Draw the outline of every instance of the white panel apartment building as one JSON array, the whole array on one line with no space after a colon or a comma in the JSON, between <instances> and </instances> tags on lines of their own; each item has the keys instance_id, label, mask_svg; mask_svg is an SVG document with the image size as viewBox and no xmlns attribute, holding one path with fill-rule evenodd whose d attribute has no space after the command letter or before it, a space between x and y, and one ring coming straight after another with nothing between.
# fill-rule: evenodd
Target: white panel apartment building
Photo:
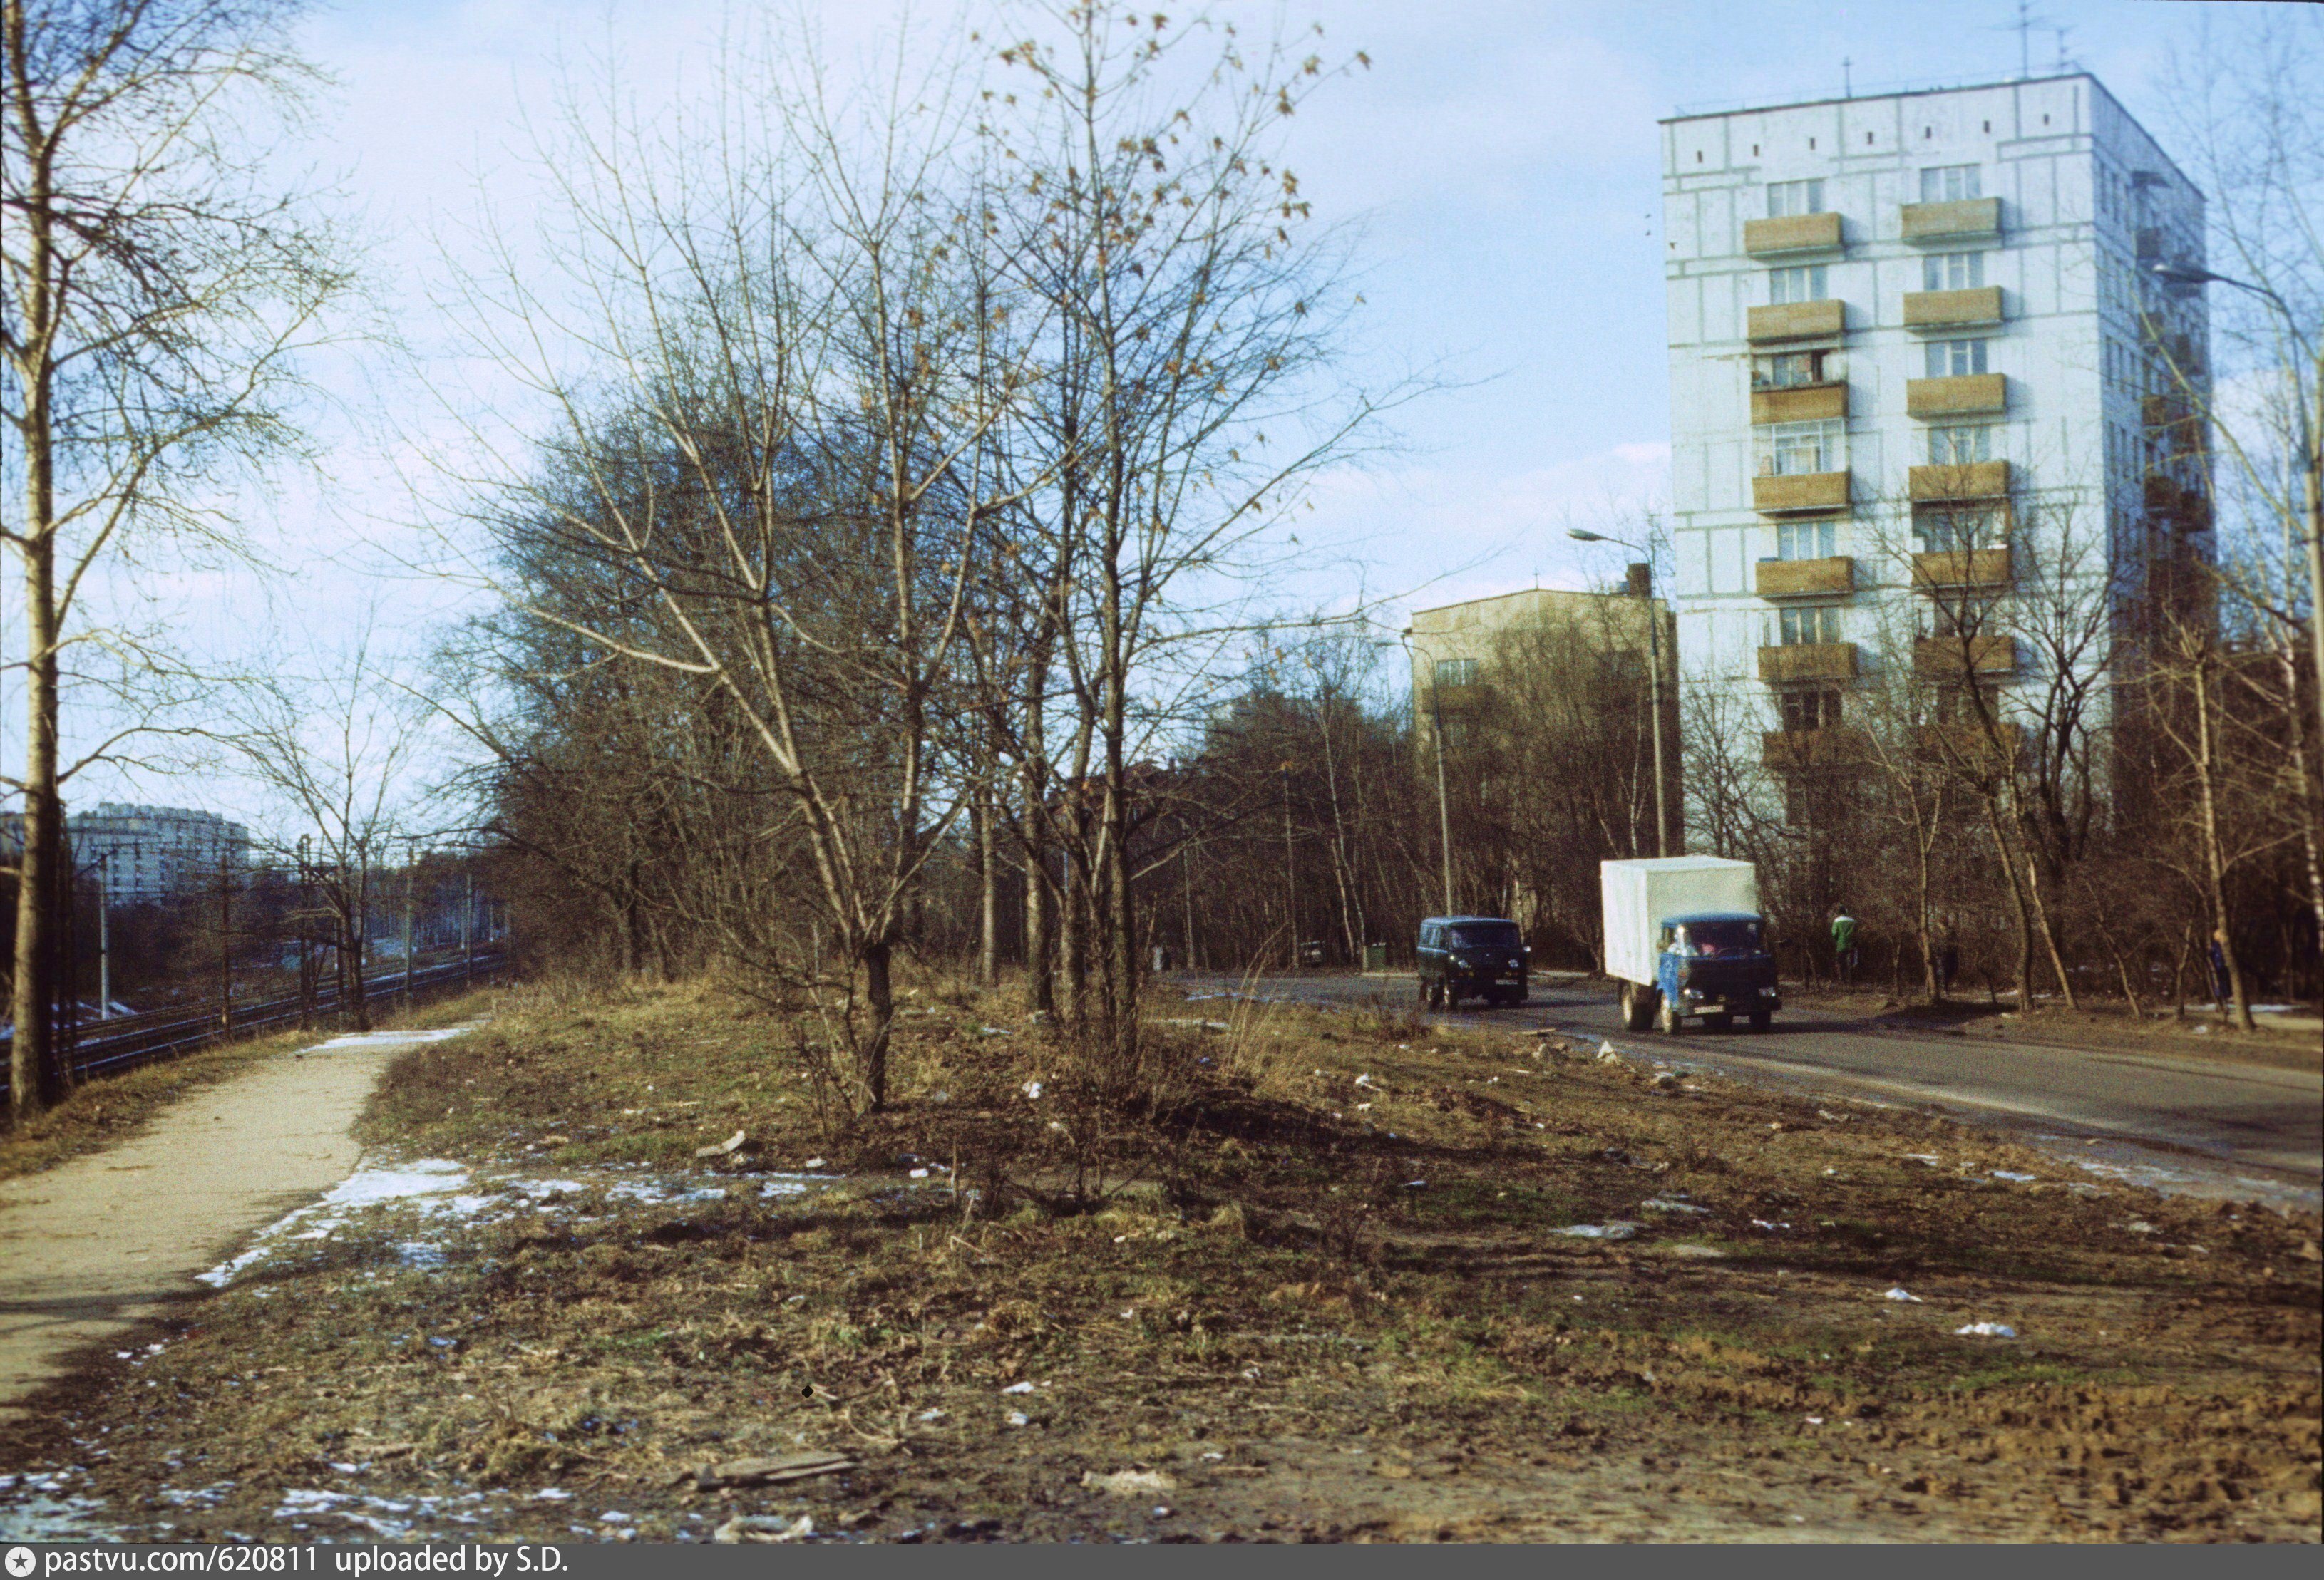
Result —
<instances>
[{"instance_id":1,"label":"white panel apartment building","mask_svg":"<svg viewBox=\"0 0 2324 1580\"><path fill-rule=\"evenodd\" d=\"M1870 690L1910 665L1938 677L1947 620L1998 609L1970 653L1956 639L1952 654L2021 700L2040 691L2042 644L2007 634L2028 598L2097 598L2117 616L2134 608L2154 567L2209 555L2208 482L2181 372L2200 400L2208 335L2200 297L2163 287L2144 271L2153 259L2201 262L2202 200L2182 174L2095 79L2075 76L1678 117L1663 123L1674 440L1674 537L1683 689L1728 716L1730 751L1788 769L1845 759Z\"/></svg>"},{"instance_id":2,"label":"white panel apartment building","mask_svg":"<svg viewBox=\"0 0 2324 1580\"><path fill-rule=\"evenodd\" d=\"M246 827L210 813L189 809L106 803L67 818L67 833L76 866L86 875L102 864L110 896L116 903L138 903L214 889L223 870L239 881L248 862L249 837Z\"/></svg>"}]
</instances>

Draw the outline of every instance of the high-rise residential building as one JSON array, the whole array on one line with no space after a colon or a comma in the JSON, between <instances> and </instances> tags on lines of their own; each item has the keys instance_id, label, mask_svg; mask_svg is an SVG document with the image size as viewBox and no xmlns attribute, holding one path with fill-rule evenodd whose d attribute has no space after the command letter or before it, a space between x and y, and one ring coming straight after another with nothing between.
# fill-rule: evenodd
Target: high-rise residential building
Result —
<instances>
[{"instance_id":1,"label":"high-rise residential building","mask_svg":"<svg viewBox=\"0 0 2324 1580\"><path fill-rule=\"evenodd\" d=\"M1674 446L1673 533L1681 672L1692 723L1790 781L1850 759L1899 689L1914 689L1920 718L1943 720L1948 693L1972 674L2022 715L2056 675L2088 666L2098 708L2156 599L2209 551L2209 473L2200 441L2208 328L2202 299L2152 275L2154 262L2201 264L2203 200L2165 152L2090 75L1681 115L1663 123ZM2070 627L2095 630L2093 640L2049 639Z\"/></svg>"},{"instance_id":2,"label":"high-rise residential building","mask_svg":"<svg viewBox=\"0 0 2324 1580\"><path fill-rule=\"evenodd\" d=\"M217 886L222 870L239 881L248 862L248 829L214 813L190 809L102 803L90 811L72 813L66 818L66 836L77 871L94 878L101 866L108 893L114 903L130 904L205 891ZM20 816L10 831L14 844L22 845Z\"/></svg>"}]
</instances>

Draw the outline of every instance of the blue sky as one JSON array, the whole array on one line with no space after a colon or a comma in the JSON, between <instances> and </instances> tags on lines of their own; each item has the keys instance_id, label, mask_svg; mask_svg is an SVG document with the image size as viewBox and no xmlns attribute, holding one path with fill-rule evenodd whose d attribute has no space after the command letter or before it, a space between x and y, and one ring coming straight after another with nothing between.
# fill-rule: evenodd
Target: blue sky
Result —
<instances>
[{"instance_id":1,"label":"blue sky","mask_svg":"<svg viewBox=\"0 0 2324 1580\"><path fill-rule=\"evenodd\" d=\"M1865 4L1515 4L1501 0L1333 0L1282 14L1323 21L1332 45L1367 51L1373 64L1303 111L1290 161L1322 217L1360 225L1368 311L1357 354L1372 369L1434 363L1455 385L1402 414L1399 449L1321 481L1309 539L1332 548L1287 595L1312 607L1411 592L1425 604L1543 583L1577 586L1618 566L1564 539L1563 526L1653 503L1663 492L1668 436L1656 120L1679 109L1838 95L1846 77L1858 91L2010 78L2020 65L2015 0ZM327 9L305 28L308 50L339 79L319 151L379 238L373 262L415 339L430 337L427 285L483 190L521 210L519 105L547 106L558 52L609 48L643 98L662 97L717 33L727 0L385 0ZM396 524L408 510L365 440L351 436L330 488L287 487L276 528L316 566L290 597L217 580L186 587L188 616L227 643L285 617L310 628L381 597L383 624L413 638L447 611L442 592L383 570L409 542ZM2150 124L2154 80L2176 42L2254 6L2041 0L2035 11L2066 28L2065 53ZM837 53L892 26L903 9L881 0L814 5ZM236 803L231 787L146 784L142 797ZM2030 39L2037 72L2055 65L2059 40L2044 24ZM1271 10L1223 5L1218 10L1263 28Z\"/></svg>"}]
</instances>

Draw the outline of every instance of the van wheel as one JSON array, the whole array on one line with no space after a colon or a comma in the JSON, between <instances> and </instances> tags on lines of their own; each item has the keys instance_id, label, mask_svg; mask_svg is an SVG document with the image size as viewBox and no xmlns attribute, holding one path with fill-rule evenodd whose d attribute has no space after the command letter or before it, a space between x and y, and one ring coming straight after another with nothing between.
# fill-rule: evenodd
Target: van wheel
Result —
<instances>
[{"instance_id":1,"label":"van wheel","mask_svg":"<svg viewBox=\"0 0 2324 1580\"><path fill-rule=\"evenodd\" d=\"M1425 1009L1430 1006L1430 985L1424 979L1416 983L1416 997L1419 1007Z\"/></svg>"},{"instance_id":2,"label":"van wheel","mask_svg":"<svg viewBox=\"0 0 2324 1580\"><path fill-rule=\"evenodd\" d=\"M1751 1031L1755 1033L1766 1033L1770 1029L1773 1013L1766 1011L1756 1011L1749 1015L1749 1024Z\"/></svg>"},{"instance_id":3,"label":"van wheel","mask_svg":"<svg viewBox=\"0 0 2324 1580\"><path fill-rule=\"evenodd\" d=\"M1665 1035L1677 1035L1683 1030L1684 1018L1669 997L1663 997L1659 1006L1656 1020L1657 1028Z\"/></svg>"},{"instance_id":4,"label":"van wheel","mask_svg":"<svg viewBox=\"0 0 2324 1580\"><path fill-rule=\"evenodd\" d=\"M1449 1011L1457 1011L1461 1004L1462 993L1457 985L1448 982L1443 988L1443 997L1444 1007Z\"/></svg>"}]
</instances>

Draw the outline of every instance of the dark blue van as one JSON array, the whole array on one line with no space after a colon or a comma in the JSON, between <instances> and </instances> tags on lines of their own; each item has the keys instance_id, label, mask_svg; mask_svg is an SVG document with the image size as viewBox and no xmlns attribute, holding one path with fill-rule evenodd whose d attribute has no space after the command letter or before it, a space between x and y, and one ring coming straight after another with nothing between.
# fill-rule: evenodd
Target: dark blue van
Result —
<instances>
[{"instance_id":1,"label":"dark blue van","mask_svg":"<svg viewBox=\"0 0 2324 1580\"><path fill-rule=\"evenodd\" d=\"M1522 1005L1528 996L1527 947L1516 923L1505 918L1474 916L1428 917L1421 924L1416 952L1419 1001L1425 1007L1457 1008L1463 996L1475 996L1494 1006Z\"/></svg>"}]
</instances>

